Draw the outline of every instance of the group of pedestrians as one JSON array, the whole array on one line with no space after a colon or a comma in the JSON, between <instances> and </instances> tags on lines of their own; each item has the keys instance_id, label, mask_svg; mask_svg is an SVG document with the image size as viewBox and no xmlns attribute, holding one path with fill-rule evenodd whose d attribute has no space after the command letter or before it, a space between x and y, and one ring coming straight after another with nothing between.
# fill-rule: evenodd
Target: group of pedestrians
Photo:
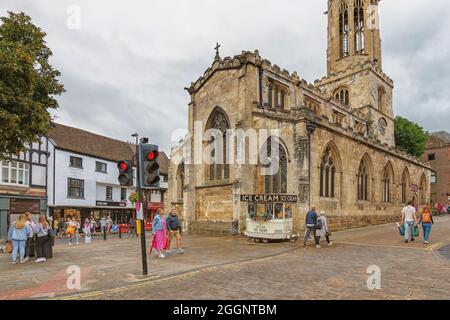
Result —
<instances>
[{"instance_id":1,"label":"group of pedestrians","mask_svg":"<svg viewBox=\"0 0 450 320\"><path fill-rule=\"evenodd\" d=\"M328 246L330 246L333 244L330 238L331 234L329 229L325 211L322 210L318 216L315 206L307 213L305 222L306 228L304 239L304 247L306 247L307 241L312 235L314 238L315 244L318 249L321 249L320 243L321 239L325 238L327 242Z\"/></svg>"},{"instance_id":2,"label":"group of pedestrians","mask_svg":"<svg viewBox=\"0 0 450 320\"><path fill-rule=\"evenodd\" d=\"M53 234L52 229L45 216L43 215L39 216L38 222L36 224L33 220L32 214L28 212L19 216L16 221L11 224L8 233L8 241L12 241L12 258L13 264L17 264L17 256L19 253L19 261L21 264L27 262L30 258L32 245L34 240L35 246L36 258L35 262L38 263L44 262L52 256L51 247L53 244Z\"/></svg>"},{"instance_id":3,"label":"group of pedestrians","mask_svg":"<svg viewBox=\"0 0 450 320\"><path fill-rule=\"evenodd\" d=\"M181 254L185 252L181 247L181 237L182 229L181 224L174 208L173 207L167 218L162 209L158 209L152 223L153 239L151 246L150 253L154 252L154 254L160 258L165 258L170 250L172 239L176 238L177 254Z\"/></svg>"},{"instance_id":4,"label":"group of pedestrians","mask_svg":"<svg viewBox=\"0 0 450 320\"><path fill-rule=\"evenodd\" d=\"M411 242L415 241L415 230L418 225L422 224L424 243L428 244L432 226L434 223L432 212L429 204L428 203L423 207L422 211L418 217L419 212L418 208L414 206L414 204L411 200L402 210L401 224L404 228L404 233L405 243Z\"/></svg>"}]
</instances>

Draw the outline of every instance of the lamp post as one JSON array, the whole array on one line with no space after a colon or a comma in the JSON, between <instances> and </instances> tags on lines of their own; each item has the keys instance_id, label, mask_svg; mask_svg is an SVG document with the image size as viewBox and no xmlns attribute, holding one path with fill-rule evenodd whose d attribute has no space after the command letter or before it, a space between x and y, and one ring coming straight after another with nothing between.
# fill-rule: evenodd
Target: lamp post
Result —
<instances>
[{"instance_id":1,"label":"lamp post","mask_svg":"<svg viewBox=\"0 0 450 320\"><path fill-rule=\"evenodd\" d=\"M308 196L309 202L309 211L311 208L311 148L311 141L312 135L316 129L318 127L317 126L311 123L306 124L306 128L308 136L308 174L309 192Z\"/></svg>"},{"instance_id":2,"label":"lamp post","mask_svg":"<svg viewBox=\"0 0 450 320\"><path fill-rule=\"evenodd\" d=\"M144 212L142 201L142 193L140 177L140 156L139 139L139 135L136 133L131 136L136 138L136 151L135 155L137 171L137 192L138 196L139 210L143 209L142 210L142 214ZM145 231L145 226L144 217L143 214L139 221L141 228L141 248L142 260L143 274L145 277L148 273L147 262L146 246ZM138 217L136 211L136 219Z\"/></svg>"}]
</instances>

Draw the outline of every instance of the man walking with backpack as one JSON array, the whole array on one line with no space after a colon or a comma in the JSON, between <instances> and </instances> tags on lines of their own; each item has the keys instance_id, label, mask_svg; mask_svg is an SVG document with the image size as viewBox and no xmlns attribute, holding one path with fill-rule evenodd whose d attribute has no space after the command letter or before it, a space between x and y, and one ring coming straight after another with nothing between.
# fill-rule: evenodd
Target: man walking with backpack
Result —
<instances>
[{"instance_id":1,"label":"man walking with backpack","mask_svg":"<svg viewBox=\"0 0 450 320\"><path fill-rule=\"evenodd\" d=\"M304 245L302 246L306 247L307 241L312 233L314 237L316 248L320 249L320 245L317 237L316 234L317 227L321 227L322 226L317 226L317 221L318 217L314 206L307 214L305 219L306 231L304 239Z\"/></svg>"}]
</instances>

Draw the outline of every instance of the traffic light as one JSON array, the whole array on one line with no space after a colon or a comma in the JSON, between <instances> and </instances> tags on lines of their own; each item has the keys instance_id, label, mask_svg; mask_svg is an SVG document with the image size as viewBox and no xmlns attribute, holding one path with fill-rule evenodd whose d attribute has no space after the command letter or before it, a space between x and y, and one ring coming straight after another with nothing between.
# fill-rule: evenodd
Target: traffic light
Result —
<instances>
[{"instance_id":1,"label":"traffic light","mask_svg":"<svg viewBox=\"0 0 450 320\"><path fill-rule=\"evenodd\" d=\"M140 144L140 160L141 186L144 188L160 188L160 174L159 155L159 150L158 146L149 144Z\"/></svg>"},{"instance_id":2,"label":"traffic light","mask_svg":"<svg viewBox=\"0 0 450 320\"><path fill-rule=\"evenodd\" d=\"M124 160L119 162L118 163L119 175L118 179L121 186L133 186L133 176L132 163L133 162Z\"/></svg>"}]
</instances>

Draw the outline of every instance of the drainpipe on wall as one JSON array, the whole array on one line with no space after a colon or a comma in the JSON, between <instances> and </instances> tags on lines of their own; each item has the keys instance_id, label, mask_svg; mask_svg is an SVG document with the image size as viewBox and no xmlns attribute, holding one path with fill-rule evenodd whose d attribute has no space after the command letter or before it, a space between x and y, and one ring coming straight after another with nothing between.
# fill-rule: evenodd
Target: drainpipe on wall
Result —
<instances>
[{"instance_id":1,"label":"drainpipe on wall","mask_svg":"<svg viewBox=\"0 0 450 320\"><path fill-rule=\"evenodd\" d=\"M310 210L311 208L311 148L312 150L311 145L312 135L316 129L318 127L317 126L311 123L308 123L306 126L308 137L308 176L309 192L308 197L309 205L308 209Z\"/></svg>"}]
</instances>

